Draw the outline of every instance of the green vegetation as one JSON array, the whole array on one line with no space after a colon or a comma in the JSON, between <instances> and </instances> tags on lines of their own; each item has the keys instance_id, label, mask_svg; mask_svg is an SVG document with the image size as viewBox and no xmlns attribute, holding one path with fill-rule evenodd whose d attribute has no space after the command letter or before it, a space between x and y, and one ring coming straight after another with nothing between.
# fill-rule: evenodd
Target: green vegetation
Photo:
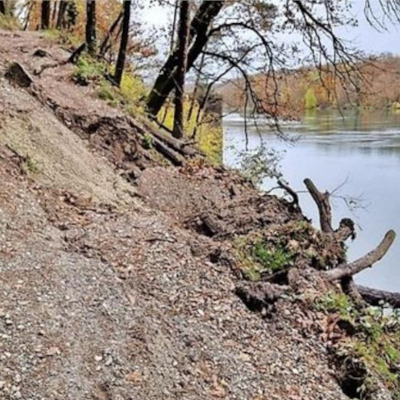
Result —
<instances>
[{"instance_id":1,"label":"green vegetation","mask_svg":"<svg viewBox=\"0 0 400 400\"><path fill-rule=\"evenodd\" d=\"M253 151L244 151L239 154L241 161L240 168L244 176L250 180L254 185L258 186L267 178L280 178L281 174L279 164L281 157L280 153L272 149L268 149L263 146L261 146Z\"/></svg>"},{"instance_id":2,"label":"green vegetation","mask_svg":"<svg viewBox=\"0 0 400 400\"><path fill-rule=\"evenodd\" d=\"M154 140L153 136L149 135L150 134L145 133L143 137L144 146L145 148L150 150L151 149L154 147Z\"/></svg>"},{"instance_id":3,"label":"green vegetation","mask_svg":"<svg viewBox=\"0 0 400 400\"><path fill-rule=\"evenodd\" d=\"M353 360L364 365L367 372L367 376L363 384L359 389L360 397L370 399L376 387L378 377L394 395L393 399L400 400L400 316L399 312L386 313L382 308L372 307L361 309L356 308L349 297L342 293L329 292L315 304L315 308L328 314L336 313L340 316L340 320L348 323L352 330L349 334L350 338L337 346L335 350L342 357Z\"/></svg>"},{"instance_id":4,"label":"green vegetation","mask_svg":"<svg viewBox=\"0 0 400 400\"><path fill-rule=\"evenodd\" d=\"M107 68L105 64L94 59L88 55L84 54L86 55L81 56L78 61L76 65L75 76L77 82L82 85L87 85L94 81L101 82L104 78L105 73L107 72Z\"/></svg>"},{"instance_id":5,"label":"green vegetation","mask_svg":"<svg viewBox=\"0 0 400 400\"><path fill-rule=\"evenodd\" d=\"M25 172L25 173L38 174L40 171L39 165L38 165L37 161L33 159L30 155L26 155L24 161L22 168Z\"/></svg>"},{"instance_id":6,"label":"green vegetation","mask_svg":"<svg viewBox=\"0 0 400 400\"><path fill-rule=\"evenodd\" d=\"M308 110L314 109L317 107L318 103L318 101L314 91L312 88L309 88L305 94L305 109Z\"/></svg>"},{"instance_id":7,"label":"green vegetation","mask_svg":"<svg viewBox=\"0 0 400 400\"><path fill-rule=\"evenodd\" d=\"M293 265L293 255L284 245L273 245L273 243L268 243L264 240L260 239L253 241L245 237L236 238L235 244L236 252L246 278L252 281L258 281L264 273L270 275L288 268Z\"/></svg>"}]
</instances>

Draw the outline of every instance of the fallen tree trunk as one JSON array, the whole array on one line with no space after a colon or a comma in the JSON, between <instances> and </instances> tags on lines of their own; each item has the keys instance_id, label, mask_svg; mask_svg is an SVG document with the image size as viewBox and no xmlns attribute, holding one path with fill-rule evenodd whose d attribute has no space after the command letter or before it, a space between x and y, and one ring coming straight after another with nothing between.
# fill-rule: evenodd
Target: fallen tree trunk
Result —
<instances>
[{"instance_id":1,"label":"fallen tree trunk","mask_svg":"<svg viewBox=\"0 0 400 400\"><path fill-rule=\"evenodd\" d=\"M129 118L130 123L142 134L149 133L156 138L163 142L167 145L172 148L177 152L185 156L193 157L202 155L196 148L186 143L182 140L179 140L167 134L145 122L141 120L140 122L131 118Z\"/></svg>"},{"instance_id":2,"label":"fallen tree trunk","mask_svg":"<svg viewBox=\"0 0 400 400\"><path fill-rule=\"evenodd\" d=\"M328 280L333 281L340 280L347 277L351 277L367 268L372 267L372 265L384 257L392 245L396 237L396 233L392 230L388 231L384 238L377 248L367 254L363 257L351 263L339 265L338 267L325 273Z\"/></svg>"},{"instance_id":3,"label":"fallen tree trunk","mask_svg":"<svg viewBox=\"0 0 400 400\"><path fill-rule=\"evenodd\" d=\"M394 308L400 308L400 293L391 292L375 289L370 288L362 286L357 286L357 290L365 301L369 304L375 306L380 306L384 303L388 304Z\"/></svg>"}]
</instances>

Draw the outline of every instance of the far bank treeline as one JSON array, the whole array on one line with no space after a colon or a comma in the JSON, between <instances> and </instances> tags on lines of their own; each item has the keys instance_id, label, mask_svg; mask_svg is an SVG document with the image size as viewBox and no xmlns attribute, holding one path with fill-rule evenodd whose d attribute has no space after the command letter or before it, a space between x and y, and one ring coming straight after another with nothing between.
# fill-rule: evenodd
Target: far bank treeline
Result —
<instances>
[{"instance_id":1,"label":"far bank treeline","mask_svg":"<svg viewBox=\"0 0 400 400\"><path fill-rule=\"evenodd\" d=\"M358 64L357 74L344 74L344 80L339 78L326 66L319 69L312 67L305 67L294 70L280 72L274 82L277 86L277 110L280 115L287 116L296 116L309 110L322 109L339 109L357 108L400 111L400 56L385 54L378 57L370 58ZM230 109L244 110L246 99L243 93L244 81L240 79L220 86L219 91ZM264 104L263 107L268 107L269 99L262 94L272 92L272 84L264 75L256 75L251 77L255 89ZM270 86L269 90L265 89Z\"/></svg>"}]
</instances>

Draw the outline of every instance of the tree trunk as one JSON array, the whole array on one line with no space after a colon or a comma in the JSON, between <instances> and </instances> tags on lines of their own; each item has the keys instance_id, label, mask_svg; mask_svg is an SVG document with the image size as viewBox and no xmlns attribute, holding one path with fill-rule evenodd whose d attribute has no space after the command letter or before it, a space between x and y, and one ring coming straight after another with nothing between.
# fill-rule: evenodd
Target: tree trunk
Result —
<instances>
[{"instance_id":1,"label":"tree trunk","mask_svg":"<svg viewBox=\"0 0 400 400\"><path fill-rule=\"evenodd\" d=\"M86 42L89 54L95 55L96 51L96 4L95 0L87 0L86 9L87 18L86 23Z\"/></svg>"},{"instance_id":2,"label":"tree trunk","mask_svg":"<svg viewBox=\"0 0 400 400\"><path fill-rule=\"evenodd\" d=\"M61 0L59 1L55 0L53 3L53 9L51 19L51 26L52 26L56 27L58 11L60 4L59 4Z\"/></svg>"},{"instance_id":3,"label":"tree trunk","mask_svg":"<svg viewBox=\"0 0 400 400\"><path fill-rule=\"evenodd\" d=\"M56 27L57 29L61 29L65 27L65 15L67 8L67 1L65 0L60 0L58 13Z\"/></svg>"},{"instance_id":4,"label":"tree trunk","mask_svg":"<svg viewBox=\"0 0 400 400\"><path fill-rule=\"evenodd\" d=\"M112 24L103 41L101 44L99 52L100 56L104 57L107 51L109 41L112 36L117 28L124 14L125 13L121 12Z\"/></svg>"},{"instance_id":5,"label":"tree trunk","mask_svg":"<svg viewBox=\"0 0 400 400\"><path fill-rule=\"evenodd\" d=\"M130 24L131 4L131 0L124 1L124 6L123 23L121 39L119 52L116 65L115 78L116 83L120 86L122 79L126 58L126 53L129 37Z\"/></svg>"},{"instance_id":6,"label":"tree trunk","mask_svg":"<svg viewBox=\"0 0 400 400\"><path fill-rule=\"evenodd\" d=\"M181 0L180 5L180 17L178 35L178 63L175 94L175 110L174 123L173 136L177 138L182 138L184 134L183 112L185 87L185 78L187 67L187 54L189 34L189 0Z\"/></svg>"},{"instance_id":7,"label":"tree trunk","mask_svg":"<svg viewBox=\"0 0 400 400\"><path fill-rule=\"evenodd\" d=\"M4 0L0 0L0 13L4 14L6 13Z\"/></svg>"},{"instance_id":8,"label":"tree trunk","mask_svg":"<svg viewBox=\"0 0 400 400\"><path fill-rule=\"evenodd\" d=\"M51 7L51 5L50 0L42 0L41 11L41 29L49 29L50 27Z\"/></svg>"},{"instance_id":9,"label":"tree trunk","mask_svg":"<svg viewBox=\"0 0 400 400\"><path fill-rule=\"evenodd\" d=\"M188 54L187 71L189 71L200 54L208 41L208 31L211 24L222 8L224 4L224 0L218 1L212 1L204 0L191 23L189 37L189 44L191 47ZM171 92L174 89L178 71L178 49L174 49L176 50L169 56L162 69L147 99L147 110L151 115L156 116Z\"/></svg>"}]
</instances>

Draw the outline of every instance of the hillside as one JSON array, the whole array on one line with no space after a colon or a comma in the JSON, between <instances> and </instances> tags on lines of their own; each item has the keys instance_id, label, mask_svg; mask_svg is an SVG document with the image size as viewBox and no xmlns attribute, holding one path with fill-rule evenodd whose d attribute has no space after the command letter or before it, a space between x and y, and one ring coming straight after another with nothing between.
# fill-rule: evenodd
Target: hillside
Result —
<instances>
[{"instance_id":1,"label":"hillside","mask_svg":"<svg viewBox=\"0 0 400 400\"><path fill-rule=\"evenodd\" d=\"M345 399L365 393L376 399L393 399L384 376L355 362L353 370L332 350L350 340L349 325L341 324L340 314L314 307L328 291L334 293L339 286L324 279L317 269L341 265L344 256L341 240L313 229L295 203L260 193L237 173L209 166L203 161L186 161L177 153L171 157L183 165L175 166L164 158L166 151L161 141L150 151L143 146L146 131L153 132L150 123L125 116L122 111L98 99L92 86L77 86L73 80L74 66L64 62L70 54L38 33L13 33L0 31L0 277L2 289L0 293L0 397L4 399L96 399L100 400L157 399ZM270 281L253 282L246 279L240 252L245 250L237 240L257 241L261 236L276 244L285 237L292 248L292 268ZM34 80L25 85L9 67L17 61ZM371 376L375 378L373 388L366 383Z\"/></svg>"}]
</instances>

